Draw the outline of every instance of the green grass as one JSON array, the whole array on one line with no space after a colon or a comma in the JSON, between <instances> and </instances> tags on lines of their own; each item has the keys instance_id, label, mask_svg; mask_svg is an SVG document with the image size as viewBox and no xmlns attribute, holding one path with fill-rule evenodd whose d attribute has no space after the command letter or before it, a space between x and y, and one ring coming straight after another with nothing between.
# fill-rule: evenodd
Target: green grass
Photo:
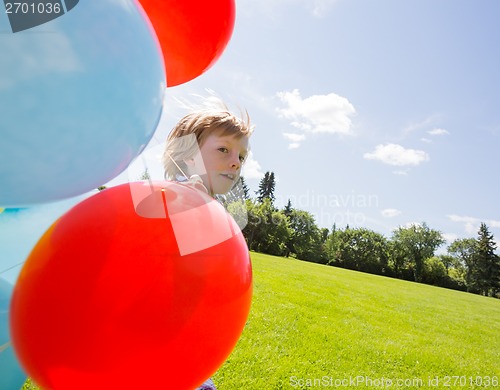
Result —
<instances>
[{"instance_id":1,"label":"green grass","mask_svg":"<svg viewBox=\"0 0 500 390\"><path fill-rule=\"evenodd\" d=\"M300 261L252 253L254 276L254 301L247 325L234 352L213 378L219 389L285 389L318 387L339 384L339 380L361 377L371 380L386 378L393 380L393 388L397 386L396 379L422 381L422 387L432 387L437 376L441 385L450 384L452 388L473 388L474 382L483 379L483 387L487 376L500 378L500 300L419 284ZM465 387L458 384L465 379L468 383ZM435 380L429 384L429 377Z\"/></svg>"},{"instance_id":2,"label":"green grass","mask_svg":"<svg viewBox=\"0 0 500 390\"><path fill-rule=\"evenodd\" d=\"M392 388L407 388L411 386L398 386L398 378L418 387L436 388L436 376L442 389L446 383L451 388L476 388L470 381L483 380L483 388L489 377L500 379L500 300L445 289L294 260L252 253L254 276L254 299L247 325L233 353L213 378L220 390L246 389L253 390L308 388L315 387L333 387L341 381L356 380L360 387L366 387L367 380L381 388L388 378L393 381Z\"/></svg>"}]
</instances>

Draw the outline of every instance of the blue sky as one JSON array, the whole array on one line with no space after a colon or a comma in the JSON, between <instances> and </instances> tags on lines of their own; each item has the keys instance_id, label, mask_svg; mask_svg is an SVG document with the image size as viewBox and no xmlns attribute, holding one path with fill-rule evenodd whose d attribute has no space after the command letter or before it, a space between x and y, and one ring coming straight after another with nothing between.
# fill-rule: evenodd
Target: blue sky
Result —
<instances>
[{"instance_id":1,"label":"blue sky","mask_svg":"<svg viewBox=\"0 0 500 390\"><path fill-rule=\"evenodd\" d=\"M185 84L167 89L163 117L151 143L152 147L160 145L177 120L187 112L178 100L196 101L195 96L219 95L234 110L247 109L256 128L251 141L252 155L243 172L251 189L255 191L264 173L272 170L276 176L276 205L282 208L290 198L293 206L312 213L320 227L366 227L389 237L396 227L425 221L429 226L442 232L449 242L457 238L476 237L481 220L488 225L496 240L500 241L499 185L497 171L500 164L500 23L500 2L493 0L382 0L236 0L237 16L233 36L220 60L202 76ZM36 208L25 220L2 225L3 245L9 255L9 243L19 239L18 231L27 231L27 219L31 230L22 251L16 250L1 267L12 266L27 253L46 227L77 200L69 200ZM124 173L110 184L134 178Z\"/></svg>"},{"instance_id":2,"label":"blue sky","mask_svg":"<svg viewBox=\"0 0 500 390\"><path fill-rule=\"evenodd\" d=\"M312 212L320 226L367 227L388 236L399 226L423 222L443 233L448 240L476 236L480 221L486 222L498 241L500 237L499 189L497 170L500 165L500 26L498 22L500 3L493 0L396 1L336 0L237 0L237 19L232 39L220 60L202 76L188 83L167 90L166 115L157 132L160 140L178 118L175 98L189 98L190 94L206 95L208 89L236 107L242 106L248 110L256 127L252 141L252 158L245 170L246 179L254 192L264 171L274 171L278 180L276 188L277 205L282 207L290 197L293 206Z\"/></svg>"}]
</instances>

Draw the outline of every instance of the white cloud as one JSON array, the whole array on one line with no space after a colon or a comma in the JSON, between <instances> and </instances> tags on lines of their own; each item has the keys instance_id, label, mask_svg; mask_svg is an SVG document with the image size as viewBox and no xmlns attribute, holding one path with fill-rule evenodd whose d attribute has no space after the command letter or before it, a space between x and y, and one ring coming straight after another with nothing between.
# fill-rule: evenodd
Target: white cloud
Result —
<instances>
[{"instance_id":1,"label":"white cloud","mask_svg":"<svg viewBox=\"0 0 500 390\"><path fill-rule=\"evenodd\" d=\"M487 219L486 224L489 226L493 228L500 228L500 221L492 220L488 220Z\"/></svg>"},{"instance_id":2,"label":"white cloud","mask_svg":"<svg viewBox=\"0 0 500 390\"><path fill-rule=\"evenodd\" d=\"M461 216L452 214L454 215L447 215L448 219L453 222L460 223L464 225L464 229L467 234L475 235L478 232L481 222L483 222L490 228L500 228L500 221L488 219L482 219L474 217L466 216Z\"/></svg>"},{"instance_id":3,"label":"white cloud","mask_svg":"<svg viewBox=\"0 0 500 390\"><path fill-rule=\"evenodd\" d=\"M452 233L443 233L442 235L446 242L451 244L454 241L458 239L458 236L456 234Z\"/></svg>"},{"instance_id":4,"label":"white cloud","mask_svg":"<svg viewBox=\"0 0 500 390\"><path fill-rule=\"evenodd\" d=\"M283 133L283 136L289 141L290 141L288 148L291 149L295 149L299 147L300 147L300 143L306 139L306 135L304 134L290 133Z\"/></svg>"},{"instance_id":5,"label":"white cloud","mask_svg":"<svg viewBox=\"0 0 500 390\"><path fill-rule=\"evenodd\" d=\"M437 136L441 136L450 135L450 132L442 128L435 128L431 130L426 131L428 132L426 133L433 137ZM430 139L424 137L420 140L426 143L430 143L434 142Z\"/></svg>"},{"instance_id":6,"label":"white cloud","mask_svg":"<svg viewBox=\"0 0 500 390\"><path fill-rule=\"evenodd\" d=\"M337 0L313 0L315 1L307 0L303 0L304 4L306 4L314 16L320 18L320 17L324 17L332 6Z\"/></svg>"},{"instance_id":7,"label":"white cloud","mask_svg":"<svg viewBox=\"0 0 500 390\"><path fill-rule=\"evenodd\" d=\"M332 7L338 0L238 0L238 5L241 10L246 13L252 13L257 11L269 17L274 19L282 13L277 10L278 7L287 8L298 5L305 8L315 17L320 18L326 16Z\"/></svg>"},{"instance_id":8,"label":"white cloud","mask_svg":"<svg viewBox=\"0 0 500 390\"><path fill-rule=\"evenodd\" d=\"M478 221L478 219L473 217L464 216L452 215L447 215L448 218L453 222L457 222L474 223Z\"/></svg>"},{"instance_id":9,"label":"white cloud","mask_svg":"<svg viewBox=\"0 0 500 390\"><path fill-rule=\"evenodd\" d=\"M258 161L254 159L252 151L250 151L244 165L243 166L242 170L242 174L245 178L246 179L260 179L263 175L264 177L264 172L262 172L262 169Z\"/></svg>"},{"instance_id":10,"label":"white cloud","mask_svg":"<svg viewBox=\"0 0 500 390\"><path fill-rule=\"evenodd\" d=\"M300 142L304 140L305 140L306 137L305 134L287 133L283 133L283 136L292 142Z\"/></svg>"},{"instance_id":11,"label":"white cloud","mask_svg":"<svg viewBox=\"0 0 500 390\"><path fill-rule=\"evenodd\" d=\"M391 143L384 145L380 144L376 146L375 151L362 155L365 159L382 161L382 163L395 166L418 165L429 160L429 155L424 151L412 149L406 149L400 145Z\"/></svg>"},{"instance_id":12,"label":"white cloud","mask_svg":"<svg viewBox=\"0 0 500 390\"><path fill-rule=\"evenodd\" d=\"M452 215L448 215L447 217L453 222L461 223L464 225L464 229L466 233L472 235L476 234L479 228L480 223L478 219L476 218L464 216Z\"/></svg>"},{"instance_id":13,"label":"white cloud","mask_svg":"<svg viewBox=\"0 0 500 390\"><path fill-rule=\"evenodd\" d=\"M296 89L290 92L286 91L276 93L286 108L276 108L281 117L289 120L291 125L296 128L305 132L316 133L346 134L352 134L352 122L350 117L356 113L354 107L346 98L333 93L326 95L315 95L305 98L301 98L299 90Z\"/></svg>"},{"instance_id":14,"label":"white cloud","mask_svg":"<svg viewBox=\"0 0 500 390\"><path fill-rule=\"evenodd\" d=\"M408 222L403 225L399 225L398 228L404 228L408 229L414 227L416 227L417 228L422 226L422 224L418 222Z\"/></svg>"},{"instance_id":15,"label":"white cloud","mask_svg":"<svg viewBox=\"0 0 500 390\"><path fill-rule=\"evenodd\" d=\"M441 128L437 128L433 129L426 132L432 136L438 136L447 135L451 134L446 130Z\"/></svg>"},{"instance_id":16,"label":"white cloud","mask_svg":"<svg viewBox=\"0 0 500 390\"><path fill-rule=\"evenodd\" d=\"M385 209L381 211L382 216L385 218L390 218L395 217L401 214L402 213L400 210L394 209Z\"/></svg>"},{"instance_id":17,"label":"white cloud","mask_svg":"<svg viewBox=\"0 0 500 390\"><path fill-rule=\"evenodd\" d=\"M403 130L403 134L408 134L421 129L428 126L439 119L439 115L435 114L428 117L422 121L417 123L413 123L409 125L405 128Z\"/></svg>"}]
</instances>

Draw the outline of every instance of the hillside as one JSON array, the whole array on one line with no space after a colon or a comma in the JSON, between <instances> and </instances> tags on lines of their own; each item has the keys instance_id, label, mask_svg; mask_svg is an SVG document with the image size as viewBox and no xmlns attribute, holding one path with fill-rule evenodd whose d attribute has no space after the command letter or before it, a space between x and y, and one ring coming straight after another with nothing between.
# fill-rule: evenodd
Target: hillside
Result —
<instances>
[{"instance_id":1,"label":"hillside","mask_svg":"<svg viewBox=\"0 0 500 390\"><path fill-rule=\"evenodd\" d=\"M251 313L245 330L234 352L214 378L219 389L265 389L360 386L381 387L393 386L465 388L495 387L500 379L500 300L424 285L290 259L252 253L254 276L254 299Z\"/></svg>"}]
</instances>

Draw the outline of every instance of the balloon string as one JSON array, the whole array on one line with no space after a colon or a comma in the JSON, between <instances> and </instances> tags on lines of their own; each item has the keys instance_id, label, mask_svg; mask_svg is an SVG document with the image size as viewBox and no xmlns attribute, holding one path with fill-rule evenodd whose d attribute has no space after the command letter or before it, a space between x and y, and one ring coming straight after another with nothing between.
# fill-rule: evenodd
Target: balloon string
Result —
<instances>
[{"instance_id":1,"label":"balloon string","mask_svg":"<svg viewBox=\"0 0 500 390\"><path fill-rule=\"evenodd\" d=\"M0 353L1 353L5 350L11 345L10 341L7 341L5 344L1 345L0 346Z\"/></svg>"},{"instance_id":2,"label":"balloon string","mask_svg":"<svg viewBox=\"0 0 500 390\"><path fill-rule=\"evenodd\" d=\"M173 163L178 169L185 178L188 179L188 177L183 171L180 167L171 156L169 152L168 155L168 156Z\"/></svg>"},{"instance_id":3,"label":"balloon string","mask_svg":"<svg viewBox=\"0 0 500 390\"><path fill-rule=\"evenodd\" d=\"M9 271L10 270L11 270L24 264L26 262L24 261L22 262L21 262L5 269L1 271L0 270L0 275L1 275Z\"/></svg>"}]
</instances>

